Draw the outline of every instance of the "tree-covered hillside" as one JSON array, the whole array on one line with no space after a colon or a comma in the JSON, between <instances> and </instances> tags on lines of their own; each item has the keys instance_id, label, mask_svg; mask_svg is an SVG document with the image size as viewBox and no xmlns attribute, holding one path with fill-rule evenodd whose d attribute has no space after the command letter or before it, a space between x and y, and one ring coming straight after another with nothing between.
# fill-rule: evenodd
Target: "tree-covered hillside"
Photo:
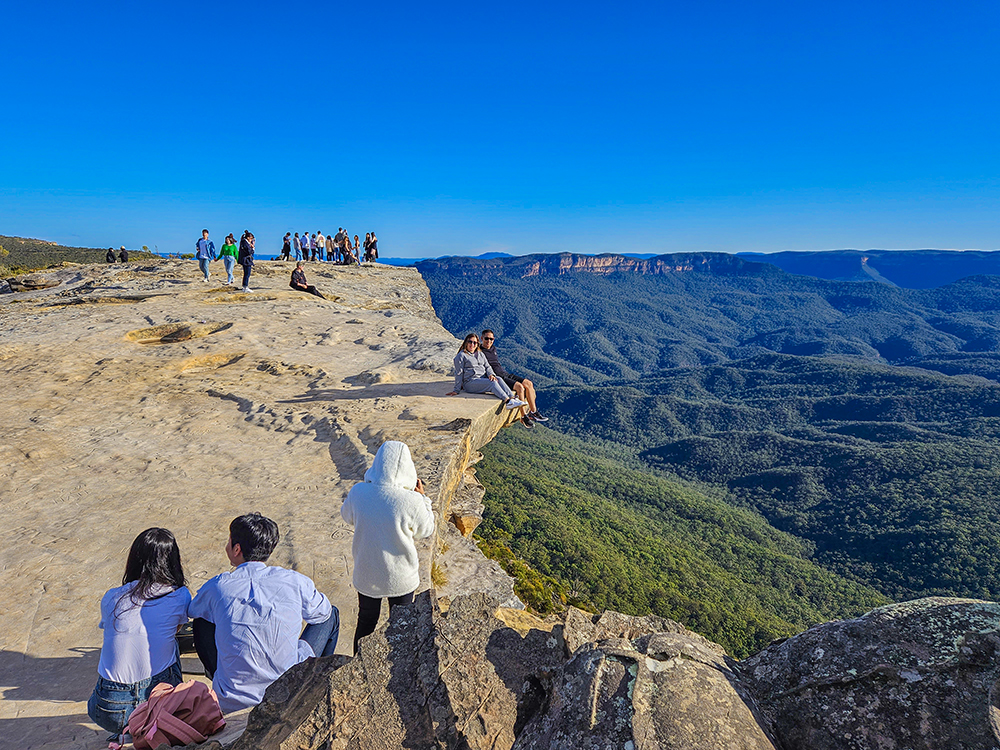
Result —
<instances>
[{"instance_id":1,"label":"tree-covered hillside","mask_svg":"<svg viewBox=\"0 0 1000 750\"><path fill-rule=\"evenodd\" d=\"M811 356L855 357L900 364L922 365L947 372L972 370L987 376L995 376L1000 345L1000 276L972 277L937 289L909 290L874 282L841 282L791 275L771 266L706 254L678 256L673 267L684 269L673 273L628 271L600 272L584 270L532 274L532 257L485 261L460 257L417 264L430 289L435 309L447 328L458 336L488 324L500 335L499 348L515 369L544 382L595 382L611 379L631 379L667 368L710 365L769 352Z\"/></svg>"},{"instance_id":2,"label":"tree-covered hillside","mask_svg":"<svg viewBox=\"0 0 1000 750\"><path fill-rule=\"evenodd\" d=\"M760 511L772 525L814 543L815 559L831 569L864 580L896 599L937 593L1000 599L1000 386L990 382L907 369L774 355L715 367L674 370L630 382L599 386L549 388L545 393L546 407L561 430L585 439L633 448L650 466L726 489L737 503Z\"/></svg>"},{"instance_id":3,"label":"tree-covered hillside","mask_svg":"<svg viewBox=\"0 0 1000 750\"><path fill-rule=\"evenodd\" d=\"M505 544L540 572L561 581L564 589L599 609L611 608L628 613L654 613L674 619L718 642L740 657L760 649L773 639L790 635L816 622L832 618L854 616L887 600L871 589L825 570L811 560L811 545L770 527L759 515L727 504L680 482L624 466L610 458L596 458L594 448L549 430L507 430L486 448L479 476L487 488L485 521L477 533L489 542Z\"/></svg>"},{"instance_id":4,"label":"tree-covered hillside","mask_svg":"<svg viewBox=\"0 0 1000 750\"><path fill-rule=\"evenodd\" d=\"M849 609L858 597L829 583L816 587L836 592L825 608L810 598L817 573L862 583L895 600L934 593L1000 599L1000 276L973 276L933 289L904 289L879 280L831 282L732 257L689 254L638 260L562 255L490 260L444 259L419 265L441 320L457 336L489 326L499 334L499 352L510 370L537 378L549 429L583 441L573 445L542 435L506 435L490 446L482 477L490 499L485 529L546 575L570 581L598 606L669 614L740 652L752 642L833 614L838 599ZM770 563L761 563L774 586L753 578L745 561L771 559L750 543L781 550L801 561L776 573ZM675 505L693 493L714 502L710 526L693 524ZM716 512L727 506L757 513L788 537L770 537L743 517ZM664 495L672 498L673 515L657 516ZM609 468L597 455L611 455L630 468ZM607 478L604 484L583 484L590 474Z\"/></svg>"},{"instance_id":5,"label":"tree-covered hillside","mask_svg":"<svg viewBox=\"0 0 1000 750\"><path fill-rule=\"evenodd\" d=\"M0 246L4 252L0 254L0 277L41 269L64 262L79 263L104 263L107 249L80 248L64 246L42 240L5 236L0 236ZM130 259L147 258L154 257L152 253L130 250ZM119 249L115 247L116 255Z\"/></svg>"}]
</instances>

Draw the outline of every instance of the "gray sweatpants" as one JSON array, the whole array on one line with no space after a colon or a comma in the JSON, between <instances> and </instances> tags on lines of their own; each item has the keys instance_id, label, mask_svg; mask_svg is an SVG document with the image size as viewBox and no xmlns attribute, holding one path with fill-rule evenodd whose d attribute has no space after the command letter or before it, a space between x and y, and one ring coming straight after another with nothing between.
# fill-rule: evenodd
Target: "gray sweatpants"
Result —
<instances>
[{"instance_id":1,"label":"gray sweatpants","mask_svg":"<svg viewBox=\"0 0 1000 750\"><path fill-rule=\"evenodd\" d=\"M470 393L483 393L490 392L503 400L514 398L514 394L508 386L501 380L492 381L488 378L477 378L464 383L463 390Z\"/></svg>"}]
</instances>

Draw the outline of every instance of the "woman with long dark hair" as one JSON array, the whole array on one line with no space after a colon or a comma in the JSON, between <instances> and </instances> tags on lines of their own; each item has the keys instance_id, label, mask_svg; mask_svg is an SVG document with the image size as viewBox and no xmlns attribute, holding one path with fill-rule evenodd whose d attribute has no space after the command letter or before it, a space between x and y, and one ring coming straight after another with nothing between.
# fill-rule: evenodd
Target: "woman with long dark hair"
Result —
<instances>
[{"instance_id":1,"label":"woman with long dark hair","mask_svg":"<svg viewBox=\"0 0 1000 750\"><path fill-rule=\"evenodd\" d=\"M466 336L458 353L453 360L455 371L454 389L445 395L454 396L463 391L479 394L490 392L504 401L507 409L512 410L527 406L526 402L517 399L505 382L496 376L491 366L480 348L479 336L473 332Z\"/></svg>"},{"instance_id":2,"label":"woman with long dark hair","mask_svg":"<svg viewBox=\"0 0 1000 750\"><path fill-rule=\"evenodd\" d=\"M95 723L119 737L125 730L129 716L138 704L147 700L152 689L159 683L180 684L182 679L178 645L175 636L179 626L187 621L187 609L192 597L187 588L179 551L174 535L166 528L150 528L137 535L130 549L121 586L109 590L101 600L101 626L104 631L97 684L88 702L88 714Z\"/></svg>"},{"instance_id":3,"label":"woman with long dark hair","mask_svg":"<svg viewBox=\"0 0 1000 750\"><path fill-rule=\"evenodd\" d=\"M249 230L245 230L240 242L238 254L238 263L243 267L243 275L242 292L247 293L253 292L248 285L249 280L254 262L254 252L255 240L254 236Z\"/></svg>"}]
</instances>

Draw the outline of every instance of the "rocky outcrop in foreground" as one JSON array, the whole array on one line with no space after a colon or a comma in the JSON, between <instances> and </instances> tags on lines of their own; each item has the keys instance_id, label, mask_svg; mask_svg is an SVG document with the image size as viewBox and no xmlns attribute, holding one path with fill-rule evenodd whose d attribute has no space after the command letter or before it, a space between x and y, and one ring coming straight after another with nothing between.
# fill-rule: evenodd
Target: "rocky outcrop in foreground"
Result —
<instances>
[{"instance_id":1,"label":"rocky outcrop in foreground","mask_svg":"<svg viewBox=\"0 0 1000 750\"><path fill-rule=\"evenodd\" d=\"M405 748L537 749L548 748L684 748L688 750L786 750L942 748L988 749L999 746L997 693L999 605L973 600L931 598L880 608L857 619L824 624L769 648L749 660L735 663L720 647L666 619L606 613L596 617L572 608L563 617L544 620L500 607L483 594L460 597L444 612L430 592L424 592L411 607L397 609L387 625L363 641L358 657L313 659L295 667L270 688L234 749L364 748L370 750Z\"/></svg>"}]
</instances>

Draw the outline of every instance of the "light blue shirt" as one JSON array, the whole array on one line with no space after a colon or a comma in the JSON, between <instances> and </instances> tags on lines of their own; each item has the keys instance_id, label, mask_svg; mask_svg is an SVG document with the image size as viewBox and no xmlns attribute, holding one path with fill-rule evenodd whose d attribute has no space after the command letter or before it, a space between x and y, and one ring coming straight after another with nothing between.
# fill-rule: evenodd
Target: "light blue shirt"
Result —
<instances>
[{"instance_id":1,"label":"light blue shirt","mask_svg":"<svg viewBox=\"0 0 1000 750\"><path fill-rule=\"evenodd\" d=\"M219 663L212 682L223 712L228 713L259 704L267 687L290 667L313 654L307 643L298 641L303 623L321 623L332 614L332 605L326 596L318 591L310 578L297 572L259 562L246 562L231 572L222 573L204 584L188 608L190 618L200 617L215 624Z\"/></svg>"},{"instance_id":2,"label":"light blue shirt","mask_svg":"<svg viewBox=\"0 0 1000 750\"><path fill-rule=\"evenodd\" d=\"M197 250L196 254L196 258L200 260L205 259L214 260L216 257L214 242L203 238L197 241L196 246Z\"/></svg>"},{"instance_id":3,"label":"light blue shirt","mask_svg":"<svg viewBox=\"0 0 1000 750\"><path fill-rule=\"evenodd\" d=\"M132 602L128 595L137 583L131 582L107 592L102 599L100 627L104 630L98 673L107 680L125 684L133 684L149 678L165 670L178 660L179 654L175 636L179 626L187 621L187 609L192 597L186 586L173 590L164 586L153 589L151 599Z\"/></svg>"}]
</instances>

